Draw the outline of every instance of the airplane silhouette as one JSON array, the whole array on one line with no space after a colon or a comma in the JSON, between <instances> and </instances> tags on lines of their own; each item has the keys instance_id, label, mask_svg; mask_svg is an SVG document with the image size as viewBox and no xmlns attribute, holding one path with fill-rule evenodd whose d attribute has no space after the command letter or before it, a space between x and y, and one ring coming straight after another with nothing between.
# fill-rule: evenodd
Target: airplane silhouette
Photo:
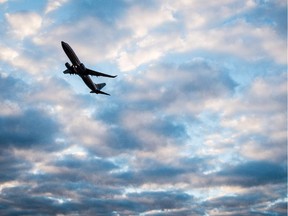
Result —
<instances>
[{"instance_id":1,"label":"airplane silhouette","mask_svg":"<svg viewBox=\"0 0 288 216\"><path fill-rule=\"evenodd\" d=\"M111 95L107 93L100 90L107 84L105 83L94 84L89 75L94 76L101 76L105 77L114 78L118 75L114 76L110 75L96 71L86 68L83 63L81 63L77 56L69 44L62 41L61 44L64 51L70 60L72 64L71 66L67 61L65 65L67 69L62 73L67 74L75 74L79 75L87 86L91 89L91 93L102 94L109 95Z\"/></svg>"}]
</instances>

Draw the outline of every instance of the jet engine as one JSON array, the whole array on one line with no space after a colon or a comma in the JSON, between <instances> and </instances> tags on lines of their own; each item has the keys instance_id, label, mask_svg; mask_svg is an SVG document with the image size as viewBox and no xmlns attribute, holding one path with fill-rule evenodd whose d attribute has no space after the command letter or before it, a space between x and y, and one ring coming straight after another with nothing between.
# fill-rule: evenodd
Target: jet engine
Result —
<instances>
[{"instance_id":1,"label":"jet engine","mask_svg":"<svg viewBox=\"0 0 288 216\"><path fill-rule=\"evenodd\" d=\"M65 65L67 69L62 73L67 74L71 74L69 75L74 74L75 74L73 66L72 66L67 62L66 61Z\"/></svg>"},{"instance_id":2,"label":"jet engine","mask_svg":"<svg viewBox=\"0 0 288 216\"><path fill-rule=\"evenodd\" d=\"M67 69L72 71L71 68L72 66L67 62L66 61L65 65Z\"/></svg>"}]
</instances>

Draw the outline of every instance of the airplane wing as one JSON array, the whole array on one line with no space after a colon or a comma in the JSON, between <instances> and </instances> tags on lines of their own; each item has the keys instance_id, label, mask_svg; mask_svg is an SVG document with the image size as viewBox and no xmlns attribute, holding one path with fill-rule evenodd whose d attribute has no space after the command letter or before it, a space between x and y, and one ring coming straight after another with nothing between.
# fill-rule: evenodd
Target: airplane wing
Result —
<instances>
[{"instance_id":1,"label":"airplane wing","mask_svg":"<svg viewBox=\"0 0 288 216\"><path fill-rule=\"evenodd\" d=\"M86 71L88 75L96 76L100 76L112 78L118 77L116 76L118 75L114 76L106 74L96 71L94 71L90 69L86 68Z\"/></svg>"}]
</instances>

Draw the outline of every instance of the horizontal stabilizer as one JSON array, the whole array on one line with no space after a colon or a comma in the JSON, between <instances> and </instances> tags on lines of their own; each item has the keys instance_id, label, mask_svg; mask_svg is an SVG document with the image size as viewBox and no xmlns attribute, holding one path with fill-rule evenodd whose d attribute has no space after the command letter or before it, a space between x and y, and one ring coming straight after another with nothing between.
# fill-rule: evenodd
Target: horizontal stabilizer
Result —
<instances>
[{"instance_id":1,"label":"horizontal stabilizer","mask_svg":"<svg viewBox=\"0 0 288 216\"><path fill-rule=\"evenodd\" d=\"M62 72L65 74L71 74L71 71L67 69L64 71Z\"/></svg>"},{"instance_id":2,"label":"horizontal stabilizer","mask_svg":"<svg viewBox=\"0 0 288 216\"><path fill-rule=\"evenodd\" d=\"M94 93L99 94L109 95L109 96L111 95L107 93L99 90L95 91L90 91L90 93Z\"/></svg>"},{"instance_id":3,"label":"horizontal stabilizer","mask_svg":"<svg viewBox=\"0 0 288 216\"><path fill-rule=\"evenodd\" d=\"M95 84L96 88L96 89L101 90L105 85L106 87L106 83L98 83L100 84Z\"/></svg>"}]
</instances>

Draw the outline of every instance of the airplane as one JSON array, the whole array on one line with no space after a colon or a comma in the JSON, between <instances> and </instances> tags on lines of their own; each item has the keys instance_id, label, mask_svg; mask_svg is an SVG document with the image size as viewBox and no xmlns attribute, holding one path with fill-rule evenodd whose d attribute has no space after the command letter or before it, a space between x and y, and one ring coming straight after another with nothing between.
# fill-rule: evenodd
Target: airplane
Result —
<instances>
[{"instance_id":1,"label":"airplane","mask_svg":"<svg viewBox=\"0 0 288 216\"><path fill-rule=\"evenodd\" d=\"M67 74L76 74L80 76L86 85L90 88L91 92L90 93L102 94L107 95L111 95L107 93L100 90L107 84L105 83L94 84L89 75L94 76L101 76L110 78L114 78L118 75L114 76L110 75L96 71L86 68L84 64L80 62L80 61L75 53L68 43L66 43L63 41L61 41L61 44L64 51L70 60L72 64L71 66L67 61L65 65L67 69L62 73Z\"/></svg>"}]
</instances>

